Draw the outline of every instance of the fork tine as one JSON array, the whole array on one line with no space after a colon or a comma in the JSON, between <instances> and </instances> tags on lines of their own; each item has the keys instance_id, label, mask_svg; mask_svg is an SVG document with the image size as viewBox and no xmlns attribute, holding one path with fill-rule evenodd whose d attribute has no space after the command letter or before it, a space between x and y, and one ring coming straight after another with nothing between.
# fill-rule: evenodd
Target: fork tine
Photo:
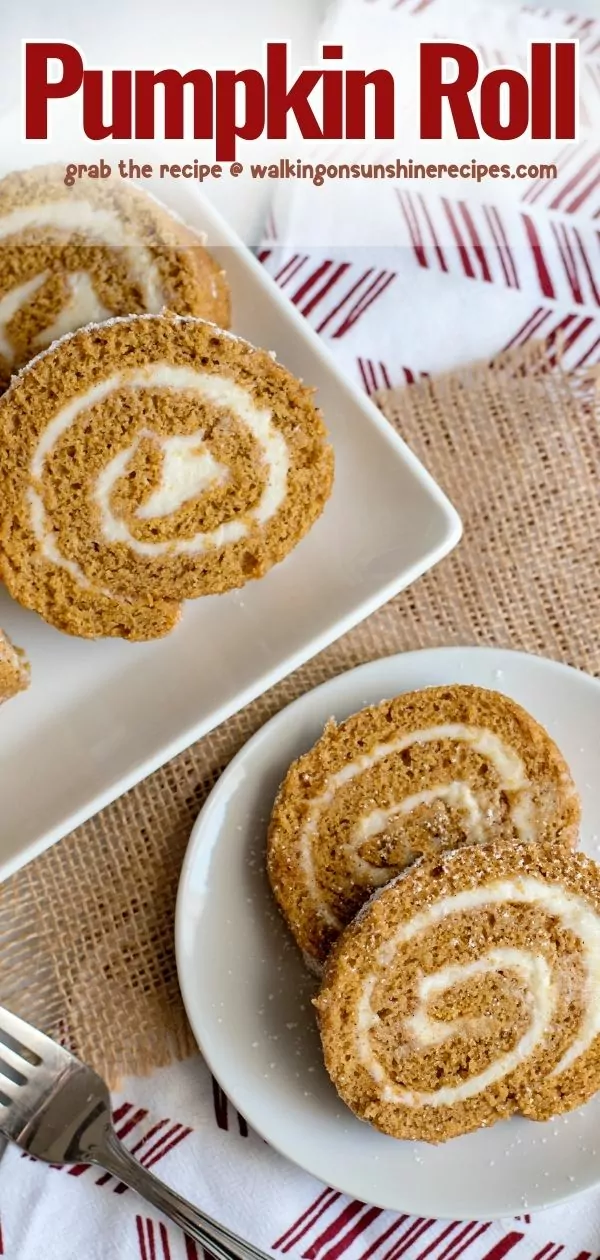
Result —
<instances>
[{"instance_id":1,"label":"fork tine","mask_svg":"<svg viewBox=\"0 0 600 1260\"><path fill-rule=\"evenodd\" d=\"M1 1035L4 1031L12 1040L20 1045L31 1054L41 1060L45 1042L54 1049L58 1049L50 1039L4 1007L0 1006L0 1046L4 1049L4 1044L1 1040Z\"/></svg>"},{"instance_id":2,"label":"fork tine","mask_svg":"<svg viewBox=\"0 0 600 1260\"><path fill-rule=\"evenodd\" d=\"M35 1066L13 1050L2 1040L2 1031L0 1028L0 1073L1 1075L3 1065L12 1068L24 1077L28 1075L27 1070L31 1071L35 1071Z\"/></svg>"},{"instance_id":3,"label":"fork tine","mask_svg":"<svg viewBox=\"0 0 600 1260\"><path fill-rule=\"evenodd\" d=\"M18 1092L24 1088L23 1084L17 1083L5 1075L0 1064L0 1095L3 1095L12 1101L16 1098Z\"/></svg>"}]
</instances>

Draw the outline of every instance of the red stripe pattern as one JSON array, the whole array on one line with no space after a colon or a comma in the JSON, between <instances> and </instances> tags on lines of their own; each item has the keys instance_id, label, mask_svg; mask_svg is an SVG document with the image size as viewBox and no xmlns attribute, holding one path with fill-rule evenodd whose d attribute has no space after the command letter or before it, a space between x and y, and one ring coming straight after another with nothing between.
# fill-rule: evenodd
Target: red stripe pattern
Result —
<instances>
[{"instance_id":1,"label":"red stripe pattern","mask_svg":"<svg viewBox=\"0 0 600 1260\"><path fill-rule=\"evenodd\" d=\"M138 1247L140 1260L174 1260L171 1249L167 1228L163 1222L157 1222L152 1219L136 1215L135 1222ZM192 1254L197 1255L195 1250Z\"/></svg>"},{"instance_id":2,"label":"red stripe pattern","mask_svg":"<svg viewBox=\"0 0 600 1260\"><path fill-rule=\"evenodd\" d=\"M457 1221L447 1222L392 1214L347 1198L330 1189L324 1189L273 1244L273 1250L285 1255L292 1253L305 1260L365 1260L460 1260L468 1253L470 1260L504 1260L508 1257L518 1260L592 1260L589 1252L579 1251L564 1244L547 1241L540 1246L533 1235L527 1235L532 1220L528 1214L517 1219L520 1227L507 1229L502 1223Z\"/></svg>"},{"instance_id":3,"label":"red stripe pattern","mask_svg":"<svg viewBox=\"0 0 600 1260\"><path fill-rule=\"evenodd\" d=\"M528 211L518 210L508 213L491 204L432 196L426 202L423 195L402 190L398 192L401 217L407 234L406 244L411 247L419 267L461 274L466 278L516 289L530 287L532 277L542 296L554 300L566 299L584 305L599 306L600 238L599 233L552 216L541 220ZM598 156L598 180L600 186L600 150Z\"/></svg>"},{"instance_id":4,"label":"red stripe pattern","mask_svg":"<svg viewBox=\"0 0 600 1260\"><path fill-rule=\"evenodd\" d=\"M425 202L422 195L402 190L397 195L406 242L419 267L515 290L536 288L542 298L598 308L600 304L600 232L555 217L535 218L530 211L519 210L510 216L489 204L470 205L465 201L439 197ZM294 254L282 260L271 252L265 263L279 285L288 292L292 301L320 332L335 340L344 337L397 279L397 272L373 266L361 269L349 258L334 260Z\"/></svg>"},{"instance_id":5,"label":"red stripe pattern","mask_svg":"<svg viewBox=\"0 0 600 1260\"><path fill-rule=\"evenodd\" d=\"M568 215L583 213L592 218L600 207L600 152L594 140L590 139L580 144L563 147L551 160L556 165L558 173L556 180L538 178L527 186L521 201Z\"/></svg>"},{"instance_id":6,"label":"red stripe pattern","mask_svg":"<svg viewBox=\"0 0 600 1260\"><path fill-rule=\"evenodd\" d=\"M374 306L396 280L396 273L377 267L362 267L345 259L319 258L310 255L271 250L263 261L276 281L303 315L309 319L318 332L334 340L343 339Z\"/></svg>"},{"instance_id":7,"label":"red stripe pattern","mask_svg":"<svg viewBox=\"0 0 600 1260\"><path fill-rule=\"evenodd\" d=\"M133 1103L123 1102L113 1113L113 1121L116 1134L143 1166L149 1169L154 1167L187 1138L192 1132L191 1127L166 1119L152 1121L147 1110L143 1108L136 1108ZM98 1169L91 1165L83 1164L76 1164L65 1167L60 1165L50 1165L50 1170L62 1172L71 1177L80 1177L86 1173L94 1173L94 1184L98 1186L110 1185L115 1194L124 1194L128 1187L105 1172L98 1173ZM23 1152L23 1158L36 1162L34 1158ZM125 1140L133 1136L133 1142Z\"/></svg>"},{"instance_id":8,"label":"red stripe pattern","mask_svg":"<svg viewBox=\"0 0 600 1260\"><path fill-rule=\"evenodd\" d=\"M235 1118L235 1125L241 1137L248 1137L248 1128L247 1123L240 1113L232 1109L227 1096L221 1088L217 1081L212 1077L212 1085L213 1103L215 1118L217 1125L221 1130L228 1131L230 1126L230 1111L233 1111Z\"/></svg>"},{"instance_id":9,"label":"red stripe pattern","mask_svg":"<svg viewBox=\"0 0 600 1260\"><path fill-rule=\"evenodd\" d=\"M377 361L366 358L358 357L357 364L361 381L365 390L369 394L392 388L392 380L400 379L406 384L413 384L415 380L429 377L429 373L416 371L404 365L394 371L383 361Z\"/></svg>"},{"instance_id":10,"label":"red stripe pattern","mask_svg":"<svg viewBox=\"0 0 600 1260\"><path fill-rule=\"evenodd\" d=\"M304 1260L338 1260L347 1255L353 1260L440 1260L459 1260L468 1251L481 1260L502 1260L525 1236L522 1230L503 1231L491 1246L487 1241L492 1222L442 1222L427 1218L415 1218L402 1214L398 1215L351 1200L330 1189L325 1189L320 1194L273 1244L273 1249L284 1254L294 1253ZM548 1255L538 1256L534 1260L555 1260L555 1244L548 1244Z\"/></svg>"},{"instance_id":11,"label":"red stripe pattern","mask_svg":"<svg viewBox=\"0 0 600 1260\"><path fill-rule=\"evenodd\" d=\"M467 358L495 357L503 347L520 345L531 335L546 340L550 363L555 361L560 345L567 368L593 365L600 356L600 20L528 4L516 9L511 23L454 7L445 0L363 0L381 26L382 40L394 40L390 15L398 15L398 40L424 39L465 40L476 49L483 67L529 64L528 43L550 37L579 42L580 137L576 143L539 146L539 150L507 148L506 156L513 165L522 160L556 167L556 176L491 180L407 179L378 185L376 198L357 201L358 211L353 214L353 196L325 186L316 193L301 182L277 187L274 202L279 226L268 224L265 264L314 328L327 339L345 370L370 394L451 367ZM383 247L337 249L336 254L308 244L319 230L320 204L335 195L322 222L340 224L339 241L347 218L352 230L347 239L358 240L357 224L371 203L382 228ZM330 157L337 162L390 160L367 145L351 150L338 145ZM290 250L282 224L294 222L298 243ZM360 45L360 13L358 9L355 51ZM300 250L303 221L307 225L306 246ZM461 161L478 157L464 150ZM286 203L295 198L292 216ZM414 160L428 160L421 150Z\"/></svg>"}]
</instances>

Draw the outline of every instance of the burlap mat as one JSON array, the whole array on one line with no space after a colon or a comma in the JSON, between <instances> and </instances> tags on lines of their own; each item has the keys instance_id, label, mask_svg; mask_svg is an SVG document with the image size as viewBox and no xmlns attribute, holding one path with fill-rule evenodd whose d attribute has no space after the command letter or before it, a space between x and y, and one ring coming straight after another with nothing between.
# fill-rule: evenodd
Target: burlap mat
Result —
<instances>
[{"instance_id":1,"label":"burlap mat","mask_svg":"<svg viewBox=\"0 0 600 1260\"><path fill-rule=\"evenodd\" d=\"M334 675L373 658L403 650L447 644L494 644L547 655L600 674L600 562L599 431L590 388L549 367L543 350L533 347L488 366L478 366L379 397L384 412L456 504L464 520L465 536L459 548L436 569L333 646L68 837L2 886L0 893L0 1001L62 1039L113 1083L127 1073L141 1073L194 1050L179 996L173 947L173 916L179 872L192 823L204 799L230 758L262 723L290 700Z\"/></svg>"}]
</instances>

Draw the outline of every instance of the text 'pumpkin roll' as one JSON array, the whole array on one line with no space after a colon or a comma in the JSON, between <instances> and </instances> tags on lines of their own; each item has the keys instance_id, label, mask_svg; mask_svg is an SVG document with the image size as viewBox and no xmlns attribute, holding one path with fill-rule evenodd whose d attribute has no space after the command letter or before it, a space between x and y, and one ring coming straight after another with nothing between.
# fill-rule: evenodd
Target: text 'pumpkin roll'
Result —
<instances>
[{"instance_id":1,"label":"text 'pumpkin roll'","mask_svg":"<svg viewBox=\"0 0 600 1260\"><path fill-rule=\"evenodd\" d=\"M227 328L229 324L229 291L225 275L203 247L201 239L145 192L120 180L78 183L66 188L63 167L51 165L13 173L0 181L0 388L5 387L14 371L63 334L115 315L159 312L164 308L205 318Z\"/></svg>"},{"instance_id":2,"label":"text 'pumpkin roll'","mask_svg":"<svg viewBox=\"0 0 600 1260\"><path fill-rule=\"evenodd\" d=\"M587 857L558 846L516 845L469 847L423 861L375 895L338 942L327 963L323 985L316 1002L326 1066L342 1098L355 1113L391 1136L440 1142L519 1112L534 1120L544 1120L579 1106L600 1088L600 867Z\"/></svg>"},{"instance_id":3,"label":"text 'pumpkin roll'","mask_svg":"<svg viewBox=\"0 0 600 1260\"><path fill-rule=\"evenodd\" d=\"M276 801L268 836L268 870L275 896L308 964L318 971L336 937L369 896L422 854L493 840L537 842L552 837L571 846L576 841L580 812L578 797L566 763L546 731L514 701L496 692L476 687L455 685L408 693L354 715L338 726L331 720L315 747L291 766Z\"/></svg>"},{"instance_id":4,"label":"text 'pumpkin roll'","mask_svg":"<svg viewBox=\"0 0 600 1260\"><path fill-rule=\"evenodd\" d=\"M264 351L195 318L164 315L116 320L69 335L24 369L0 401L0 441L4 450L0 478L0 572L12 596L62 630L87 637L108 635L144 640L166 633L178 620L180 600L228 591L265 574L271 566L284 559L320 515L333 485L333 453L312 393Z\"/></svg>"}]
</instances>

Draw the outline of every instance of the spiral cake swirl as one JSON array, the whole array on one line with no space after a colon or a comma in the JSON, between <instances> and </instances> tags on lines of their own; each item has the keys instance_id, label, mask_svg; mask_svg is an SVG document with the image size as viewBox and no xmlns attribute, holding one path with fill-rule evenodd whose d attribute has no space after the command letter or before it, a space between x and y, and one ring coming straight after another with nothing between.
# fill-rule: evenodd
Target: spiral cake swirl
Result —
<instances>
[{"instance_id":1,"label":"spiral cake swirl","mask_svg":"<svg viewBox=\"0 0 600 1260\"><path fill-rule=\"evenodd\" d=\"M5 632L0 629L0 704L26 689L29 685L29 666L23 651L14 646Z\"/></svg>"},{"instance_id":2,"label":"spiral cake swirl","mask_svg":"<svg viewBox=\"0 0 600 1260\"><path fill-rule=\"evenodd\" d=\"M358 713L338 726L330 721L317 745L290 767L276 801L268 835L268 871L274 894L308 964L318 971L335 939L368 897L422 854L495 840L538 842L550 837L571 846L576 840L580 809L567 764L545 730L507 696L476 687L450 686L409 693Z\"/></svg>"},{"instance_id":3,"label":"spiral cake swirl","mask_svg":"<svg viewBox=\"0 0 600 1260\"><path fill-rule=\"evenodd\" d=\"M330 493L333 479L333 454L311 392L265 353L205 322L184 316L138 316L93 326L66 337L23 370L0 401L0 438L4 452L0 482L0 572L12 596L62 630L89 637L108 635L144 640L166 633L178 620L180 600L227 591L263 574L290 552L319 516Z\"/></svg>"},{"instance_id":4,"label":"spiral cake swirl","mask_svg":"<svg viewBox=\"0 0 600 1260\"><path fill-rule=\"evenodd\" d=\"M206 318L226 328L229 324L229 292L225 276L202 245L199 238L140 189L117 180L79 182L66 188L61 166L51 165L13 173L0 181L0 389L8 384L11 374L53 341L80 327L118 315L170 310Z\"/></svg>"},{"instance_id":5,"label":"spiral cake swirl","mask_svg":"<svg viewBox=\"0 0 600 1260\"><path fill-rule=\"evenodd\" d=\"M571 854L563 846L515 845L473 847L423 860L372 898L332 950L316 1004L327 1070L342 1098L356 1114L391 1136L440 1142L519 1112L539 1121L579 1106L600 1088L600 867L581 853Z\"/></svg>"}]
</instances>

